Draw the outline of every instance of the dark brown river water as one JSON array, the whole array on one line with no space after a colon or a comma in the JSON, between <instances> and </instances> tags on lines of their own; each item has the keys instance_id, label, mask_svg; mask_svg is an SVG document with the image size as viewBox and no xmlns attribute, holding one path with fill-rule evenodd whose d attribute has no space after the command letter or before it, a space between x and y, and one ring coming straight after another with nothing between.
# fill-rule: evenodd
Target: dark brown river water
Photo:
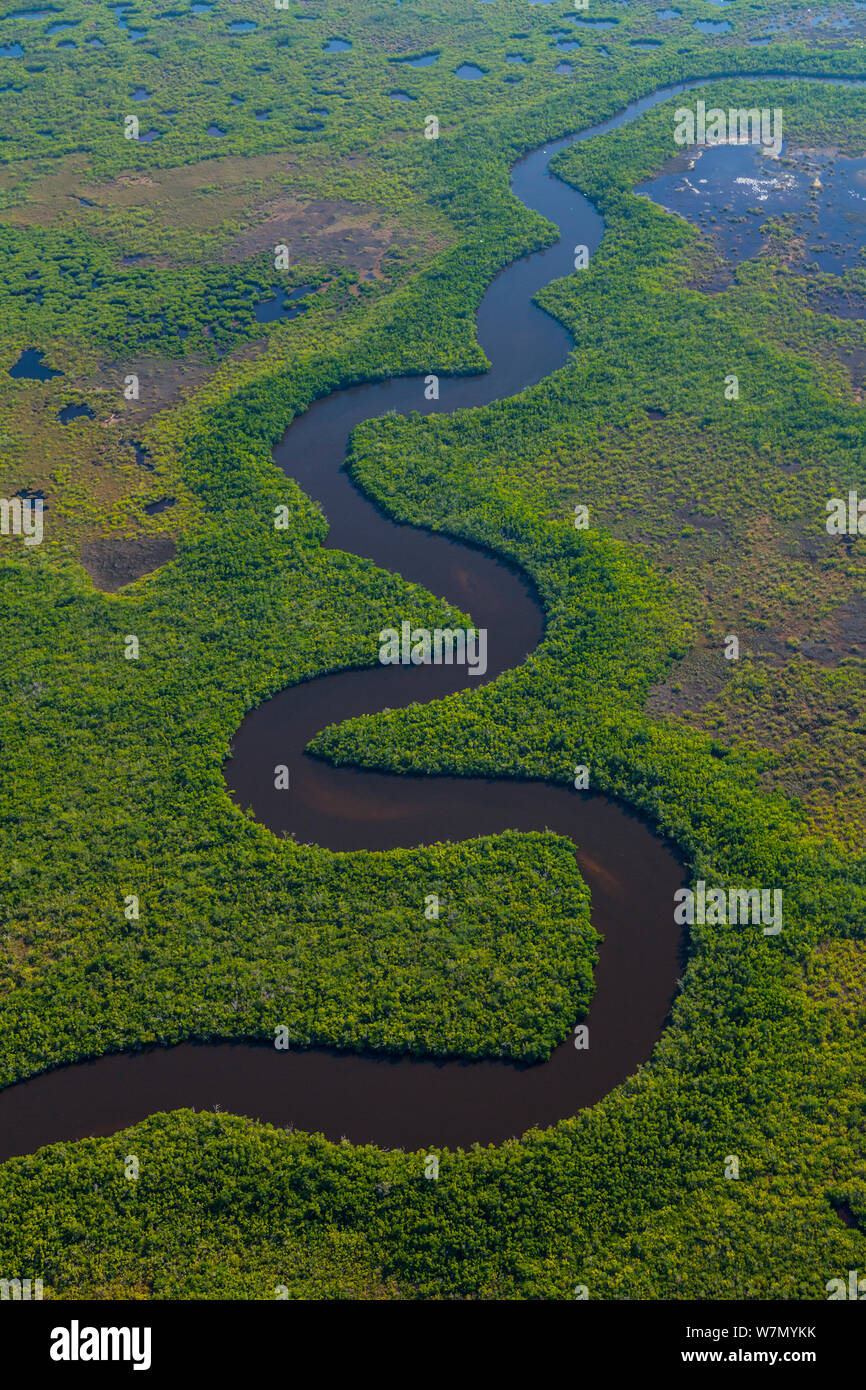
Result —
<instances>
[{"instance_id":1,"label":"dark brown river water","mask_svg":"<svg viewBox=\"0 0 866 1390\"><path fill-rule=\"evenodd\" d=\"M383 667L338 673L289 688L252 712L237 733L225 777L234 799L274 830L339 851L381 850L516 830L550 829L574 840L579 868L591 890L592 922L603 936L588 1023L589 1049L577 1051L570 1036L546 1062L533 1065L361 1055L324 1050L278 1052L268 1043L192 1043L114 1055L55 1069L0 1092L0 1160L61 1140L114 1132L160 1110L218 1108L272 1123L388 1147L452 1146L499 1141L557 1121L598 1100L648 1059L665 1023L681 970L683 942L673 919L673 895L684 875L674 851L623 805L560 785L500 779L398 776L330 766L302 752L315 732L351 716L448 696L520 664L544 636L544 615L528 580L494 556L460 542L391 521L356 491L343 464L353 426L389 411L452 412L516 394L563 365L572 342L565 329L531 302L541 285L572 272L575 245L599 246L604 222L587 200L548 172L549 159L565 147L631 122L662 100L708 83L697 81L659 90L597 126L547 144L514 165L511 185L516 196L560 227L559 242L508 267L488 286L477 315L478 337L493 367L486 375L442 380L439 401L425 401L421 376L352 387L323 398L292 423L275 452L276 462L322 505L331 525L326 545L361 554L448 599L488 630L488 670L483 678L469 676L465 667ZM290 766L291 791L275 792L272 771L278 762Z\"/></svg>"}]
</instances>

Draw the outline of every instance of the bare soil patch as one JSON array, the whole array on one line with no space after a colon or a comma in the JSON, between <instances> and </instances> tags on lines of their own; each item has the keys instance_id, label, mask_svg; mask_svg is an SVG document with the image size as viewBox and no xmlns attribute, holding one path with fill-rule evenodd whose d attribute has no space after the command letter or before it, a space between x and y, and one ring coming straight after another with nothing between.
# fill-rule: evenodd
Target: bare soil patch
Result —
<instances>
[{"instance_id":1,"label":"bare soil patch","mask_svg":"<svg viewBox=\"0 0 866 1390\"><path fill-rule=\"evenodd\" d=\"M176 551L175 541L167 534L129 538L103 538L86 542L81 551L81 562L97 587L106 592L115 592L137 579L154 571L174 558Z\"/></svg>"}]
</instances>

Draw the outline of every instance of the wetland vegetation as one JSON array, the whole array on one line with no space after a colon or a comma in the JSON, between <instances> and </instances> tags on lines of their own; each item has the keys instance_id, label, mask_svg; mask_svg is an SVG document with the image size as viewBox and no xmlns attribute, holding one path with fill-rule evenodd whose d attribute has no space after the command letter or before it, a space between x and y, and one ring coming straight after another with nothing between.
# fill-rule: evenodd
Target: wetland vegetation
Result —
<instances>
[{"instance_id":1,"label":"wetland vegetation","mask_svg":"<svg viewBox=\"0 0 866 1390\"><path fill-rule=\"evenodd\" d=\"M268 1039L284 1024L293 1045L452 1057L541 1058L591 995L592 911L568 841L540 830L381 852L338 853L275 835L228 800L221 770L242 717L289 684L371 661L369 633L396 611L431 629L458 621L449 600L353 554L325 547L327 520L270 457L287 424L317 398L354 383L411 374L440 376L443 412L369 420L352 436L351 476L388 516L484 546L529 574L544 606L547 630L533 658L477 691L349 720L318 734L313 751L334 763L413 774L570 781L578 748L596 788L634 808L678 847L694 880L779 885L786 897L780 937L694 925L673 1014L650 1062L591 1109L503 1144L442 1153L439 1180L425 1181L423 1154L338 1143L213 1111L159 1113L126 1132L53 1145L0 1166L0 1269L40 1275L50 1298L271 1298L278 1283L300 1298L568 1298L579 1281L597 1298L821 1298L831 1273L866 1266L863 995L866 988L866 538L827 534L825 500L865 486L866 323L862 220L820 205L852 188L866 151L866 88L810 84L797 76L864 77L861 10L840 31L797 3L725 6L725 32L697 33L706 8L686 0L673 12L635 5L577 19L564 3L455 0L350 7L321 0L309 16L217 1L169 16L152 0L115 8L67 0L46 19L0 14L0 238L6 267L0 302L0 492L47 501L44 544L0 538L2 821L0 957L1 1082L8 1085L62 1062L181 1039ZM668 83L724 77L556 156L554 169L604 215L605 235L586 268L546 286L538 301L574 338L567 364L516 397L451 416L447 378L485 370L474 318L485 287L508 262L552 243L556 231L509 192L509 167L526 150L596 123ZM827 180L817 204L740 211L760 233L732 256L719 212L691 221L634 191L685 171L673 136L677 106L701 95L722 107L783 107L787 145L780 167ZM578 34L565 82L553 30ZM135 112L160 139L125 140L124 119ZM448 913L428 921L417 907L441 888ZM139 1155L141 1180L124 1180L127 1153ZM274 269L275 243L289 247L290 270ZM740 1181L725 1181L728 1154L739 1155ZM729 633L739 634L739 662L723 655Z\"/></svg>"}]
</instances>

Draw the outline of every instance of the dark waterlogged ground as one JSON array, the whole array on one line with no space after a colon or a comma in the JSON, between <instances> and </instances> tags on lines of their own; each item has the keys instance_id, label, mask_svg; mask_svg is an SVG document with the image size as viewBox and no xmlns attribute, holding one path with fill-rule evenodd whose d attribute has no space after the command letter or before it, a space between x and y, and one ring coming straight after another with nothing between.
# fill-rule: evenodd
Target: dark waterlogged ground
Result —
<instances>
[{"instance_id":1,"label":"dark waterlogged ground","mask_svg":"<svg viewBox=\"0 0 866 1390\"><path fill-rule=\"evenodd\" d=\"M786 216L804 244L797 258L823 271L838 274L863 263L863 249L866 244L866 158L848 158L827 150L792 150L784 143L779 158L756 144L727 144L701 148L691 148L671 161L660 175L636 188L668 210L684 217L712 237L719 251L736 264L759 254L767 238L762 229L768 220Z\"/></svg>"}]
</instances>

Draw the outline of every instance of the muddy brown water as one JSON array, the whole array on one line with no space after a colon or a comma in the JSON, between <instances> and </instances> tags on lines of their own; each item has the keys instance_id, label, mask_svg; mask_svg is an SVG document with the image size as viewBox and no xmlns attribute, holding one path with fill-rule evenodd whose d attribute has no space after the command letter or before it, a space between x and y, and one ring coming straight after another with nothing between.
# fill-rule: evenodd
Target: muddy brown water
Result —
<instances>
[{"instance_id":1,"label":"muddy brown water","mask_svg":"<svg viewBox=\"0 0 866 1390\"><path fill-rule=\"evenodd\" d=\"M422 377L401 378L344 389L318 401L292 424L274 454L278 464L322 504L331 526L326 545L364 555L443 596L489 630L488 670L483 678L469 676L465 667L382 667L341 672L289 688L251 712L236 735L225 776L233 798L274 830L339 851L380 850L515 830L549 829L573 839L579 867L591 890L592 922L603 937L588 1018L589 1049L576 1050L570 1034L546 1062L533 1065L356 1054L325 1049L279 1052L267 1043L191 1043L107 1056L50 1070L0 1092L0 1158L33 1151L46 1143L114 1132L161 1110L217 1108L275 1124L388 1147L459 1146L519 1136L532 1126L548 1126L599 1100L649 1058L665 1024L682 966L682 940L673 920L673 894L684 873L675 851L624 805L561 785L505 779L399 776L331 766L302 752L316 731L354 715L435 699L484 682L521 663L543 637L544 615L527 577L481 549L391 521L355 489L344 466L350 431L360 422L388 411L449 412L513 395L562 366L572 342L564 328L531 302L540 286L572 271L575 245L599 246L604 222L587 200L547 171L550 158L568 145L629 123L660 102L708 83L697 81L658 90L599 125L545 145L518 161L511 176L514 194L560 226L559 242L506 268L490 284L477 312L478 335L493 368L483 376L442 380L439 401L425 401ZM275 792L272 771L279 761L290 767L291 791Z\"/></svg>"}]
</instances>

